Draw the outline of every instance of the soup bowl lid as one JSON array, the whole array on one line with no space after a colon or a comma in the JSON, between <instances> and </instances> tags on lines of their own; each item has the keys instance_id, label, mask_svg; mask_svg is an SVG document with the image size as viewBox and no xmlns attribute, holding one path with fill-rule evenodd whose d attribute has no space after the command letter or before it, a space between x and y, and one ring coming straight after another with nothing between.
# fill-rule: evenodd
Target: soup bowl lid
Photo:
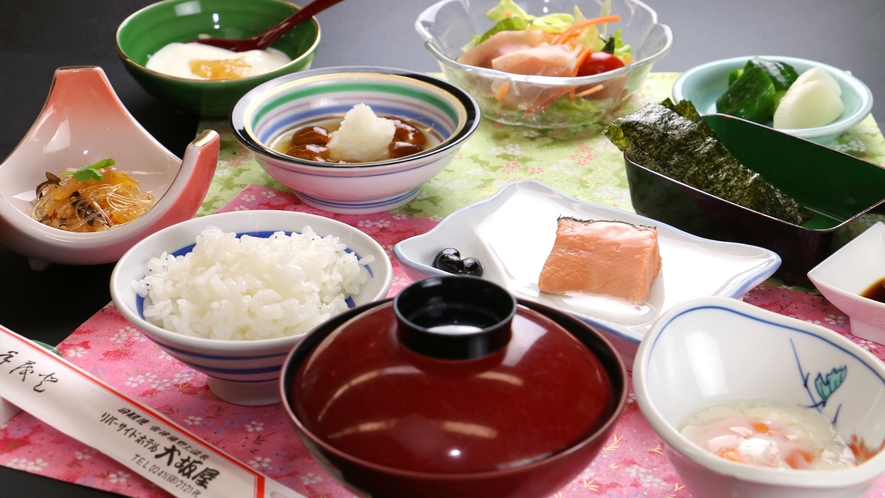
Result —
<instances>
[{"instance_id":1,"label":"soup bowl lid","mask_svg":"<svg viewBox=\"0 0 885 498\"><path fill-rule=\"evenodd\" d=\"M473 276L432 277L407 286L397 297L368 305L313 331L290 355L282 387L285 403L297 427L338 452L365 462L405 471L450 474L498 471L529 465L581 444L610 424L623 407L625 370L614 352L601 358L561 323L573 323L587 331L593 331L577 320L560 322L546 314L552 309L529 307L492 282Z\"/></svg>"}]
</instances>

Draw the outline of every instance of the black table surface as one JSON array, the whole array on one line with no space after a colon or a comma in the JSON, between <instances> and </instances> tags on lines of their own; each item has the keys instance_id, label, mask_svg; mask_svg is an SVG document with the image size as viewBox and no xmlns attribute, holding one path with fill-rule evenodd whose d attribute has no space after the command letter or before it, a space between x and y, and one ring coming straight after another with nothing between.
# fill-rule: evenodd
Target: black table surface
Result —
<instances>
[{"instance_id":1,"label":"black table surface","mask_svg":"<svg viewBox=\"0 0 885 498\"><path fill-rule=\"evenodd\" d=\"M88 64L102 67L126 107L141 124L172 152L181 156L187 144L194 138L199 118L178 111L149 96L125 71L114 46L115 27L131 13L152 2L143 0L32 0L0 3L0 159L8 156L31 126L45 102L53 74L57 67ZM723 58L750 55L783 55L819 61L851 72L870 87L876 102L885 102L885 33L880 24L885 18L885 3L881 0L855 0L846 3L823 0L646 0L658 12L658 19L672 28L675 37L671 52L654 66L655 71L685 71L696 65ZM0 324L22 335L56 345L110 300L108 284L113 265L85 266L50 265L45 271L31 271L26 258L6 249L0 239ZM348 0L319 15L322 39L313 67L369 64L429 72L440 70L413 27L416 17L435 0ZM88 497L111 496L104 492L0 467L1 495Z\"/></svg>"}]
</instances>

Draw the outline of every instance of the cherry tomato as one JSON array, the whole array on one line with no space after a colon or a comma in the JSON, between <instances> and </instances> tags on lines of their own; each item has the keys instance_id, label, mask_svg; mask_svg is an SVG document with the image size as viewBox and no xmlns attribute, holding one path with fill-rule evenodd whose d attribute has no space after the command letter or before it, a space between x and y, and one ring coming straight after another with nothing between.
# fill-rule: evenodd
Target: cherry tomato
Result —
<instances>
[{"instance_id":1,"label":"cherry tomato","mask_svg":"<svg viewBox=\"0 0 885 498\"><path fill-rule=\"evenodd\" d=\"M624 63L617 57L606 52L600 51L592 53L584 59L578 72L578 76L586 76L593 75L614 70L619 68L624 67Z\"/></svg>"}]
</instances>

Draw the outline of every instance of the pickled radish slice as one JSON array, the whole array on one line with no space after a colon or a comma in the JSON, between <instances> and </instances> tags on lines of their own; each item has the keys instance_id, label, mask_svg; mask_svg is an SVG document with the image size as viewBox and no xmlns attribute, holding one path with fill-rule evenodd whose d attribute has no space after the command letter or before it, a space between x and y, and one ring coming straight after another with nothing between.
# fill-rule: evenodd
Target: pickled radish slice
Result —
<instances>
[{"instance_id":1,"label":"pickled radish slice","mask_svg":"<svg viewBox=\"0 0 885 498\"><path fill-rule=\"evenodd\" d=\"M789 129L810 128L826 125L838 118L844 110L844 106L840 97L841 91L837 83L827 71L823 70L823 74L816 72L806 77L804 83L802 80L809 71L802 74L791 86L781 100L774 114L773 125L775 129Z\"/></svg>"},{"instance_id":2,"label":"pickled radish slice","mask_svg":"<svg viewBox=\"0 0 885 498\"><path fill-rule=\"evenodd\" d=\"M793 86L799 85L819 80L827 83L833 90L837 96L841 96L842 90L835 78L823 67L815 67L804 72L800 75L793 84Z\"/></svg>"}]
</instances>

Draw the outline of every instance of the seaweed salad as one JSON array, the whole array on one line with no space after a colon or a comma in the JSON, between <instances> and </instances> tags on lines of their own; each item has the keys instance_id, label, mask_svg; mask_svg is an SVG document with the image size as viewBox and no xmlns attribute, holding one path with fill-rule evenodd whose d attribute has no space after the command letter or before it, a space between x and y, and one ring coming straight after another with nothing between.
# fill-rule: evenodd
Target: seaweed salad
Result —
<instances>
[{"instance_id":1,"label":"seaweed salad","mask_svg":"<svg viewBox=\"0 0 885 498\"><path fill-rule=\"evenodd\" d=\"M603 132L614 144L635 162L649 169L708 193L742 206L794 224L800 225L812 217L811 213L786 194L770 184L760 175L740 163L727 149L689 101L684 100L675 105L669 98L659 103L650 103L633 113L612 122Z\"/></svg>"}]
</instances>

